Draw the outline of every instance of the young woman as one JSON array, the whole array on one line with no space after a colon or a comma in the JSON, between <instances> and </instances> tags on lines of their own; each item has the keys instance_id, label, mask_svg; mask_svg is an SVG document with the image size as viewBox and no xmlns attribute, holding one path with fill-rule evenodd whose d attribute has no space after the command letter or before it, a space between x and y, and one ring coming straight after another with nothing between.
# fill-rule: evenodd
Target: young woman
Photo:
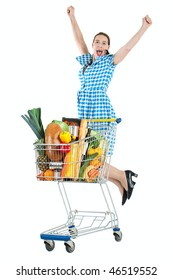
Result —
<instances>
[{"instance_id":1,"label":"young woman","mask_svg":"<svg viewBox=\"0 0 173 280\"><path fill-rule=\"evenodd\" d=\"M96 119L115 118L116 115L109 98L106 93L114 72L116 65L120 63L137 43L148 28L152 23L151 19L146 15L142 20L142 25L138 32L122 47L114 54L109 54L110 43L110 39L108 35L102 32L98 33L94 38L92 44L93 54L90 54L76 19L74 12L74 7L71 6L67 8L67 13L70 19L75 40L81 55L76 58L82 66L79 72L79 78L81 83L81 87L77 94L78 114L80 119ZM137 174L129 170L122 171L110 165L108 180L117 185L122 196L122 205L124 205L127 199L130 199L135 183L132 176L137 177ZM111 139L111 148L114 145L115 139Z\"/></svg>"}]
</instances>

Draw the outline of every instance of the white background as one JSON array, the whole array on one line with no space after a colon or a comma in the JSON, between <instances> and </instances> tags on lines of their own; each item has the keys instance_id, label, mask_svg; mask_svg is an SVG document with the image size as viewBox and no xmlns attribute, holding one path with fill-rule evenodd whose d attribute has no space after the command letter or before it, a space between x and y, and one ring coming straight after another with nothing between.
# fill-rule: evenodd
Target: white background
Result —
<instances>
[{"instance_id":1,"label":"white background","mask_svg":"<svg viewBox=\"0 0 173 280\"><path fill-rule=\"evenodd\" d=\"M28 276L16 277L16 269L23 265L27 268L39 267L44 268L68 268L72 265L76 268L97 268L108 271L97 278L115 279L116 275L107 274L111 267L126 266L157 266L159 276L136 276L136 279L172 279L172 256L173 244L172 215L172 155L172 90L172 45L171 41L172 27L171 1L127 0L93 0L50 1L44 0L22 0L8 1L3 0L0 5L0 58L1 80L0 84L1 100L0 120L1 124L1 191L0 198L1 230L1 279L24 279ZM46 251L43 242L39 237L41 232L66 221L66 214L55 183L36 182L33 145L36 137L21 117L29 109L41 107L44 127L54 119L77 116L76 93L79 88L77 73L80 67L74 58L79 54L74 41L69 20L65 9L70 5L75 6L77 18L87 44L92 53L91 43L94 35L100 31L108 33L111 38L111 53L115 52L133 36L141 26L142 19L147 13L152 17L153 24L125 60L116 68L113 80L109 89L109 95L118 115L123 121L118 127L116 147L112 163L121 169L131 169L139 174L132 198L122 208L120 195L115 185L109 184L115 201L123 237L120 243L115 242L111 230L81 237L75 240L76 250L71 254L66 253L63 242L56 242L55 250L50 253ZM74 205L82 201L81 189L71 184L69 188ZM89 206L91 198L98 205L97 190L87 196ZM57 279L53 276L41 276L42 279ZM126 280L131 276L121 277ZM30 279L38 279L37 275ZM76 276L67 276L70 279Z\"/></svg>"}]
</instances>

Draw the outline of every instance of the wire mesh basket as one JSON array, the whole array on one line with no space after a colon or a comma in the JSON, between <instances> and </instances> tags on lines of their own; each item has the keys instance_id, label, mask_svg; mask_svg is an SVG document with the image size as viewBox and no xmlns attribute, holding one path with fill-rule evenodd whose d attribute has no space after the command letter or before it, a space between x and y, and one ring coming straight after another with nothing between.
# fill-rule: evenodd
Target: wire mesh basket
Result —
<instances>
[{"instance_id":1,"label":"wire mesh basket","mask_svg":"<svg viewBox=\"0 0 173 280\"><path fill-rule=\"evenodd\" d=\"M108 177L110 161L110 158L113 151L113 143L115 139L116 133L116 123L94 122L89 122L87 130L86 137L83 139L66 144L61 143L57 144L45 144L35 143L34 145L36 162L36 169L37 179L41 181L60 181L77 182L96 183L105 181ZM94 131L94 135L95 136L90 132Z\"/></svg>"}]
</instances>

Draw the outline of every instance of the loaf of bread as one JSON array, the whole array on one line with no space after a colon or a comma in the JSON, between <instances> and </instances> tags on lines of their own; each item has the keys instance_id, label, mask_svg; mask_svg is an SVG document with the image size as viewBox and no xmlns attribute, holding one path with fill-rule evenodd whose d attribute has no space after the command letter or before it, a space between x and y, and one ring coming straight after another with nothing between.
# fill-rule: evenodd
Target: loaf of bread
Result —
<instances>
[{"instance_id":1,"label":"loaf of bread","mask_svg":"<svg viewBox=\"0 0 173 280\"><path fill-rule=\"evenodd\" d=\"M63 155L61 151L59 149L58 144L60 144L61 143L59 137L59 135L62 130L60 126L61 125L59 125L55 123L49 123L45 131L45 138L46 150L46 154L50 160L56 162L61 160ZM56 144L58 145L55 145Z\"/></svg>"}]
</instances>

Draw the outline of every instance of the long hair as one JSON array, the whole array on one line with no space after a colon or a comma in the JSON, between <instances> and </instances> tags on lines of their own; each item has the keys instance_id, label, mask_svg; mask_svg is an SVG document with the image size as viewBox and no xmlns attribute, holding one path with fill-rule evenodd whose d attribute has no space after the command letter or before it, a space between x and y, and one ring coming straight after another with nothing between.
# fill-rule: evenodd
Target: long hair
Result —
<instances>
[{"instance_id":1,"label":"long hair","mask_svg":"<svg viewBox=\"0 0 173 280\"><path fill-rule=\"evenodd\" d=\"M101 35L105 36L108 40L108 44L110 47L110 38L107 34L103 32L100 32L96 34L93 39L93 44L97 36ZM107 50L106 54L109 54L109 51Z\"/></svg>"}]
</instances>

